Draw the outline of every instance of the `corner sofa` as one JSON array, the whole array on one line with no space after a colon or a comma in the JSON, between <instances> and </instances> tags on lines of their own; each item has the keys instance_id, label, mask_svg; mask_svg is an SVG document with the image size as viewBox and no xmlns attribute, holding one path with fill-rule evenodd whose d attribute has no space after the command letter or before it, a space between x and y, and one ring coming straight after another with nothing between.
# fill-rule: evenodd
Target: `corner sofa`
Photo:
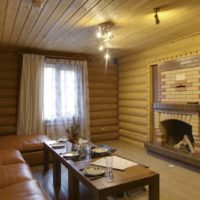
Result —
<instances>
[{"instance_id":1,"label":"corner sofa","mask_svg":"<svg viewBox=\"0 0 200 200\"><path fill-rule=\"evenodd\" d=\"M49 138L43 135L37 135L19 136L14 135L10 136L4 136L0 137L0 199L5 200L48 200L49 198L41 187L38 181L34 179L29 166L27 162L31 165L42 164L42 159L43 143L45 140L49 140Z\"/></svg>"}]
</instances>

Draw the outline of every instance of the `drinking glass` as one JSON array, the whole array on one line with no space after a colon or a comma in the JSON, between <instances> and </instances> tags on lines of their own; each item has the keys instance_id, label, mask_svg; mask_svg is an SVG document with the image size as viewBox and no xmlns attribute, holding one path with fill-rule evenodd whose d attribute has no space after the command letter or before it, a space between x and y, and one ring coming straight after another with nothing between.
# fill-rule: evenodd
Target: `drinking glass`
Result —
<instances>
[{"instance_id":1,"label":"drinking glass","mask_svg":"<svg viewBox=\"0 0 200 200\"><path fill-rule=\"evenodd\" d=\"M65 142L65 152L69 152L69 144L67 139Z\"/></svg>"},{"instance_id":2,"label":"drinking glass","mask_svg":"<svg viewBox=\"0 0 200 200\"><path fill-rule=\"evenodd\" d=\"M104 158L105 160L106 165L105 174L105 178L106 182L113 182L114 180L112 169L113 161L113 157L112 156L108 156Z\"/></svg>"},{"instance_id":3,"label":"drinking glass","mask_svg":"<svg viewBox=\"0 0 200 200\"><path fill-rule=\"evenodd\" d=\"M86 160L90 160L91 158L91 146L89 142L88 142L85 147L86 159Z\"/></svg>"}]
</instances>

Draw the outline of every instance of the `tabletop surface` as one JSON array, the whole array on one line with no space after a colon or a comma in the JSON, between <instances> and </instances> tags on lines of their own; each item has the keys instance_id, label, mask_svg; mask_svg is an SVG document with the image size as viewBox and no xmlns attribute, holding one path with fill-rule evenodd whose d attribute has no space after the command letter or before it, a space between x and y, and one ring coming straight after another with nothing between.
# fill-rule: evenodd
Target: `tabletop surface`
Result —
<instances>
[{"instance_id":1,"label":"tabletop surface","mask_svg":"<svg viewBox=\"0 0 200 200\"><path fill-rule=\"evenodd\" d=\"M106 182L105 177L102 177L94 180L90 180L90 178L86 177L83 172L83 169L88 166L91 166L91 162L92 162L99 158L85 159L82 160L78 159L74 160L66 159L62 156L61 152L63 152L63 149L55 149L51 147L50 143L46 142L45 143L45 144L54 154L61 163L72 170L73 170L73 174L77 176L80 181L93 188L99 190L107 189L112 187L134 182L155 176L157 173L153 171L152 171L146 167L139 164L135 166L131 167L128 168L122 171L113 169L114 182ZM117 155L116 152L115 155Z\"/></svg>"}]
</instances>

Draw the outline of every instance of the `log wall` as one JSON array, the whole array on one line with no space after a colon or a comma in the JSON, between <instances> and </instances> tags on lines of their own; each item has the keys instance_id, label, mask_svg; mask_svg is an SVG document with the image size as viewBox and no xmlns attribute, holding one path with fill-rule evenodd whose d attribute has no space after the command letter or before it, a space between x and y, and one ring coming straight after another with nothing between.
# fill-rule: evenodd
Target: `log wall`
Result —
<instances>
[{"instance_id":1,"label":"log wall","mask_svg":"<svg viewBox=\"0 0 200 200\"><path fill-rule=\"evenodd\" d=\"M3 135L16 134L17 112L18 103L19 83L21 67L21 56L11 53L0 52L0 135Z\"/></svg>"},{"instance_id":2,"label":"log wall","mask_svg":"<svg viewBox=\"0 0 200 200\"><path fill-rule=\"evenodd\" d=\"M150 49L136 54L134 53L124 56L119 59L119 135L122 140L136 144L141 144L146 141L150 140L152 136L152 91L152 72L153 66L162 62L173 60L179 58L183 58L188 56L200 54L200 35L195 35L179 40L168 43L155 48Z\"/></svg>"},{"instance_id":3,"label":"log wall","mask_svg":"<svg viewBox=\"0 0 200 200\"><path fill-rule=\"evenodd\" d=\"M98 58L93 59L88 62L89 89L90 103L90 117L91 137L92 141L111 139L115 139L118 138L118 71L117 66L109 64L106 73L105 70L105 64L102 60L98 60Z\"/></svg>"},{"instance_id":4,"label":"log wall","mask_svg":"<svg viewBox=\"0 0 200 200\"><path fill-rule=\"evenodd\" d=\"M101 61L96 58L90 58L88 62L89 89L90 101L90 117L91 133L91 137L93 141L108 139L114 139L118 137L118 82L118 77L117 66L109 65L106 74L105 71L105 63L101 63ZM22 58L19 54L15 53L10 53L0 52L0 135L16 134L17 111L18 103L19 88L21 68L22 62Z\"/></svg>"}]
</instances>

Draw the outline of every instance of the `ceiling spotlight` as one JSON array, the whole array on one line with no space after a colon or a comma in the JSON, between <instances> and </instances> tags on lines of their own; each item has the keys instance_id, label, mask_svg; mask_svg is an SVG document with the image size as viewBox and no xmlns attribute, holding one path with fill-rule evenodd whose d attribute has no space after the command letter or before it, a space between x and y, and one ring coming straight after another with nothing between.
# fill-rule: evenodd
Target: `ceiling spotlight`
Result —
<instances>
[{"instance_id":1,"label":"ceiling spotlight","mask_svg":"<svg viewBox=\"0 0 200 200\"><path fill-rule=\"evenodd\" d=\"M99 37L99 40L102 36L102 35L101 31L98 31L96 35L98 39Z\"/></svg>"},{"instance_id":2,"label":"ceiling spotlight","mask_svg":"<svg viewBox=\"0 0 200 200\"><path fill-rule=\"evenodd\" d=\"M107 34L110 39L112 38L112 32L110 30Z\"/></svg>"},{"instance_id":3,"label":"ceiling spotlight","mask_svg":"<svg viewBox=\"0 0 200 200\"><path fill-rule=\"evenodd\" d=\"M154 8L154 12L155 12L154 16L156 25L157 25L161 22L160 21L158 14L158 11L161 9L157 7L158 8Z\"/></svg>"},{"instance_id":4,"label":"ceiling spotlight","mask_svg":"<svg viewBox=\"0 0 200 200\"><path fill-rule=\"evenodd\" d=\"M107 51L104 57L107 61L110 57L109 53L107 52L109 51Z\"/></svg>"},{"instance_id":5,"label":"ceiling spotlight","mask_svg":"<svg viewBox=\"0 0 200 200\"><path fill-rule=\"evenodd\" d=\"M100 47L99 45L99 50L102 51L104 50L104 46L102 44Z\"/></svg>"}]
</instances>

